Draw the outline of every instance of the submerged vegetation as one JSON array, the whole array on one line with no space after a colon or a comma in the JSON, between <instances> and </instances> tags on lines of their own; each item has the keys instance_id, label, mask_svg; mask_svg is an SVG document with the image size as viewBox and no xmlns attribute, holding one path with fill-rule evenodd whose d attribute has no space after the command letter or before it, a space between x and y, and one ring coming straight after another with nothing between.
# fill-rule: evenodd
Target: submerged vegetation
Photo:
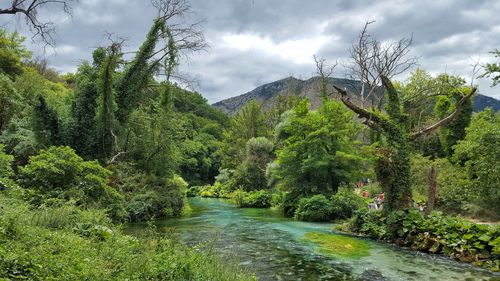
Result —
<instances>
[{"instance_id":1,"label":"submerged vegetation","mask_svg":"<svg viewBox=\"0 0 500 281\"><path fill-rule=\"evenodd\" d=\"M369 252L369 245L362 240L357 239L347 236L317 232L309 232L305 234L304 239L311 242L319 244L319 250L324 253L340 257L351 258L358 258L368 256Z\"/></svg>"}]
</instances>

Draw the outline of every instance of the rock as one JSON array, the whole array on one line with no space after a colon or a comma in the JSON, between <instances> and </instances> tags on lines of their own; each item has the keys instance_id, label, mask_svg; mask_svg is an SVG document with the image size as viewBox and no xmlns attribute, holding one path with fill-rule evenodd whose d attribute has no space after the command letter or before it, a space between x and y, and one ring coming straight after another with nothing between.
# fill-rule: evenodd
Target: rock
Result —
<instances>
[{"instance_id":1,"label":"rock","mask_svg":"<svg viewBox=\"0 0 500 281\"><path fill-rule=\"evenodd\" d=\"M379 271L368 269L363 272L360 277L360 280L365 281L383 281L387 280Z\"/></svg>"}]
</instances>

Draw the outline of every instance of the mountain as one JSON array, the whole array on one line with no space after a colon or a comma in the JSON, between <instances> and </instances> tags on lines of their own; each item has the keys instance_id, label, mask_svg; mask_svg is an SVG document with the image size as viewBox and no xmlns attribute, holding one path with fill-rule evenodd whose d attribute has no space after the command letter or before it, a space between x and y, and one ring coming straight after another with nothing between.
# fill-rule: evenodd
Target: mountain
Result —
<instances>
[{"instance_id":1,"label":"mountain","mask_svg":"<svg viewBox=\"0 0 500 281\"><path fill-rule=\"evenodd\" d=\"M264 111L273 105L275 100L280 96L296 96L302 98L307 97L311 102L313 108L317 107L321 102L321 98L319 94L320 84L320 77L315 77L305 80L298 79L293 77L290 77L262 85L249 92L214 103L213 106L233 116L245 103L255 99L263 105ZM351 94L350 98L355 101L359 101L359 97L351 93L360 93L361 84L360 81L340 78L328 78L329 86L329 92L335 93L333 98L340 99L339 95L333 89L332 85L342 88L346 88L348 93ZM500 110L500 101L490 97L479 94L474 96L474 111L478 112L483 110L487 107L491 107L496 111ZM381 90L376 94L381 96ZM365 90L365 95L367 94L367 90Z\"/></svg>"},{"instance_id":2,"label":"mountain","mask_svg":"<svg viewBox=\"0 0 500 281\"><path fill-rule=\"evenodd\" d=\"M500 100L487 96L479 94L474 96L473 103L474 111L477 112L484 110L486 107L490 107L495 111L500 111Z\"/></svg>"}]
</instances>

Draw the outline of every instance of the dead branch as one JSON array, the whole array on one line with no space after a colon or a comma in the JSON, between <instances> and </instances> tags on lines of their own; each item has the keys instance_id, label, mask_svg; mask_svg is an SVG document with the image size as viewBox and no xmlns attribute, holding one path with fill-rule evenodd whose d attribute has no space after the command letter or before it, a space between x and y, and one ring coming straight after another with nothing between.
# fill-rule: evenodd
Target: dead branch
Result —
<instances>
[{"instance_id":1,"label":"dead branch","mask_svg":"<svg viewBox=\"0 0 500 281\"><path fill-rule=\"evenodd\" d=\"M467 100L468 100L474 95L477 90L477 88L472 88L471 92L463 97L457 104L455 110L450 114L446 117L440 120L434 124L418 131L410 134L410 138L412 139L416 139L431 132L444 125L452 121L461 110Z\"/></svg>"},{"instance_id":2,"label":"dead branch","mask_svg":"<svg viewBox=\"0 0 500 281\"><path fill-rule=\"evenodd\" d=\"M67 14L72 15L71 4L69 3L79 1L77 0L12 0L10 5L5 8L0 8L0 15L14 15L19 14L24 16L27 25L33 34L33 38L39 37L44 43L51 46L55 46L55 27L53 22L41 22L38 16L40 8L55 5L62 6L62 10Z\"/></svg>"}]
</instances>

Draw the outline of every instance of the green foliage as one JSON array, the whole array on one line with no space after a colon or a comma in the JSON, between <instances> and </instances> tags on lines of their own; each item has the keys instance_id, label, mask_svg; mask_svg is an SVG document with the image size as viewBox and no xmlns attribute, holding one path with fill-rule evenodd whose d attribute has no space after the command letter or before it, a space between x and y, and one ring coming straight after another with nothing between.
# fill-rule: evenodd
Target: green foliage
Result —
<instances>
[{"instance_id":1,"label":"green foliage","mask_svg":"<svg viewBox=\"0 0 500 281\"><path fill-rule=\"evenodd\" d=\"M96 57L94 61L94 67L85 62L79 67L75 76L75 86L74 93L75 97L71 107L71 118L68 130L68 142L83 158L96 158L100 155L97 155L97 131L95 118L97 107L97 93L96 84L98 65L103 62L95 61L97 60L101 61L99 53L105 49L100 48L93 51Z\"/></svg>"},{"instance_id":2,"label":"green foliage","mask_svg":"<svg viewBox=\"0 0 500 281\"><path fill-rule=\"evenodd\" d=\"M269 133L269 129L266 123L265 116L262 111L262 106L257 101L253 100L250 102L245 104L237 114L231 119L231 123L229 129L224 132L223 146L221 147L222 161L222 168L234 169L244 160L246 151L245 148L247 143L251 138L264 137L268 136Z\"/></svg>"},{"instance_id":3,"label":"green foliage","mask_svg":"<svg viewBox=\"0 0 500 281\"><path fill-rule=\"evenodd\" d=\"M381 212L370 212L365 209L359 209L351 224L352 230L375 238L393 241L400 245L410 247L415 250L438 254L442 253L461 261L473 263L477 265L486 267L492 270L499 271L498 265L500 261L498 238L500 234L500 227L476 224L457 218L444 216L439 213L434 213L427 217L421 212L415 209L410 209L406 211L399 211L391 213L387 216L382 216Z\"/></svg>"},{"instance_id":4,"label":"green foliage","mask_svg":"<svg viewBox=\"0 0 500 281\"><path fill-rule=\"evenodd\" d=\"M112 225L101 210L82 210L73 206L65 206L40 210L33 210L26 204L21 201L1 195L0 201L0 279L9 280L169 280L255 280L255 278L243 272L227 260L223 261L211 252L191 248L169 238L154 234L139 238L128 236L121 233L120 229Z\"/></svg>"},{"instance_id":5,"label":"green foliage","mask_svg":"<svg viewBox=\"0 0 500 281\"><path fill-rule=\"evenodd\" d=\"M96 84L98 99L97 105L98 105L96 117L98 132L99 149L100 153L100 159L106 159L111 156L111 154L116 145L115 142L116 135L114 132L116 125L115 115L116 109L114 83L115 77L115 72L121 55L119 44L115 43L109 48L107 55L100 66Z\"/></svg>"},{"instance_id":6,"label":"green foliage","mask_svg":"<svg viewBox=\"0 0 500 281\"><path fill-rule=\"evenodd\" d=\"M239 189L231 193L231 198L234 203L240 208L267 208L271 207L272 195L269 191L265 190L261 190L246 192L240 189Z\"/></svg>"},{"instance_id":7,"label":"green foliage","mask_svg":"<svg viewBox=\"0 0 500 281\"><path fill-rule=\"evenodd\" d=\"M37 142L40 146L44 147L48 147L54 145L59 145L61 141L60 124L59 118L57 112L48 106L43 96L39 96L39 100L38 104L34 108L34 112L32 117L33 127L33 131Z\"/></svg>"},{"instance_id":8,"label":"green foliage","mask_svg":"<svg viewBox=\"0 0 500 281\"><path fill-rule=\"evenodd\" d=\"M157 43L160 37L161 32L165 29L165 18L157 18L154 22L147 35L145 40L140 47L133 60L127 64L122 77L118 82L116 89L117 89L117 97L116 102L118 106L117 116L119 121L125 122L132 110L136 108L141 97L140 93L151 79L154 72L158 67L158 62L154 63L149 63L149 60L153 55Z\"/></svg>"},{"instance_id":9,"label":"green foliage","mask_svg":"<svg viewBox=\"0 0 500 281\"><path fill-rule=\"evenodd\" d=\"M364 199L358 195L351 191L346 189L340 189L336 194L332 196L330 200L331 210L331 217L334 219L346 219L351 218L358 209L364 208L368 207Z\"/></svg>"},{"instance_id":10,"label":"green foliage","mask_svg":"<svg viewBox=\"0 0 500 281\"><path fill-rule=\"evenodd\" d=\"M125 200L124 204L126 209L126 218L130 221L141 221L153 219L161 219L166 217L181 216L184 205L184 195L186 192L187 184L180 176L176 175L169 177L163 177L145 173L130 164L124 163L111 165L112 173L110 180L110 185L123 194Z\"/></svg>"},{"instance_id":11,"label":"green foliage","mask_svg":"<svg viewBox=\"0 0 500 281\"><path fill-rule=\"evenodd\" d=\"M0 144L0 178L8 178L13 176L14 174L11 166L14 158L13 156L4 153L4 145Z\"/></svg>"},{"instance_id":12,"label":"green foliage","mask_svg":"<svg viewBox=\"0 0 500 281\"><path fill-rule=\"evenodd\" d=\"M472 182L464 168L457 165L453 165L447 158L440 158L432 160L419 154L416 154L411 157L411 179L413 184L412 189L414 198L427 202L429 181L428 177L430 168L435 167L437 174L437 188L436 207L443 211L460 214L469 215L473 215L471 212L471 207L477 200L477 193L473 190Z\"/></svg>"},{"instance_id":13,"label":"green foliage","mask_svg":"<svg viewBox=\"0 0 500 281\"><path fill-rule=\"evenodd\" d=\"M323 195L316 195L309 198L301 198L298 204L297 208L295 212L295 218L299 220L308 221L314 221L325 222L331 220L332 209L329 200Z\"/></svg>"},{"instance_id":14,"label":"green foliage","mask_svg":"<svg viewBox=\"0 0 500 281\"><path fill-rule=\"evenodd\" d=\"M229 186L229 190L242 189L246 191L266 189L267 187L267 181L265 173L267 164L272 161L273 153L273 143L264 137L259 137L257 138L251 138L247 143L245 156L243 161L237 168L231 180L228 184Z\"/></svg>"},{"instance_id":15,"label":"green foliage","mask_svg":"<svg viewBox=\"0 0 500 281\"><path fill-rule=\"evenodd\" d=\"M497 63L487 63L485 67L485 72L479 77L491 77L493 81L492 86L497 86L499 82L500 84L500 63L496 62ZM500 58L500 50L497 49L489 53L493 54L496 58Z\"/></svg>"},{"instance_id":16,"label":"green foliage","mask_svg":"<svg viewBox=\"0 0 500 281\"><path fill-rule=\"evenodd\" d=\"M9 123L18 113L21 107L20 102L20 97L11 80L5 75L0 73L0 134L4 131Z\"/></svg>"},{"instance_id":17,"label":"green foliage","mask_svg":"<svg viewBox=\"0 0 500 281\"><path fill-rule=\"evenodd\" d=\"M23 45L25 38L16 32L10 33L6 32L3 28L0 28L0 74L5 74L11 78L22 73L23 69L22 59L30 58L32 53L25 49Z\"/></svg>"},{"instance_id":18,"label":"green foliage","mask_svg":"<svg viewBox=\"0 0 500 281\"><path fill-rule=\"evenodd\" d=\"M479 199L484 206L494 211L497 215L500 214L500 207L498 203L500 200L500 166L497 164L500 163L500 156L498 144L500 143L500 115L490 110L487 110L476 115L473 119L470 125L466 130L466 137L455 146L455 154L452 156L454 160L464 165L469 175L473 182L473 186L477 194L481 194Z\"/></svg>"},{"instance_id":19,"label":"green foliage","mask_svg":"<svg viewBox=\"0 0 500 281\"><path fill-rule=\"evenodd\" d=\"M110 215L115 219L121 219L123 212L121 204L122 196L113 189L107 185L107 178L111 175L109 171L103 168L95 161L85 161L80 157L69 147L50 147L49 149L41 151L39 155L31 157L28 164L19 170L19 178L20 182L23 187L29 188L39 191L33 195L32 202L38 205L50 202L54 199L71 200L77 203L78 205L89 206L97 205L105 208L109 208Z\"/></svg>"},{"instance_id":20,"label":"green foliage","mask_svg":"<svg viewBox=\"0 0 500 281\"><path fill-rule=\"evenodd\" d=\"M336 192L341 183L352 181L360 174L360 170L366 159L357 139L359 127L353 120L353 114L340 103L334 101L326 102L316 111L309 111L307 101L303 101L293 109L292 113L285 116L283 122L277 126L277 134L279 141L277 153L277 165L273 174L278 181L280 187L289 192L287 202L292 205L284 208L293 208L294 204L298 203L298 199L316 194L323 194L328 196ZM295 200L291 197L299 197Z\"/></svg>"}]
</instances>

